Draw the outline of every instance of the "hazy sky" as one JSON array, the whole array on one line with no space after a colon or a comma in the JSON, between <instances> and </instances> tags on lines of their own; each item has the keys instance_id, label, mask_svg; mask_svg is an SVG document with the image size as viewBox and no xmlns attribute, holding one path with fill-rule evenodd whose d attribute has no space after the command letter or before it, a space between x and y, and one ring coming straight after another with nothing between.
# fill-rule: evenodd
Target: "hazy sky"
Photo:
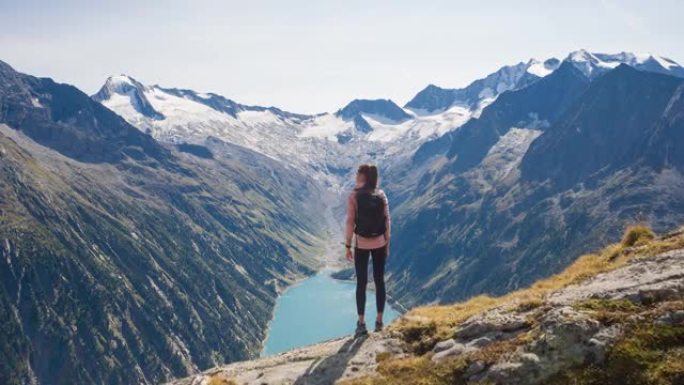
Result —
<instances>
[{"instance_id":1,"label":"hazy sky","mask_svg":"<svg viewBox=\"0 0 684 385\"><path fill-rule=\"evenodd\" d=\"M89 93L95 92L109 74L127 73L143 83L215 92L243 103L277 106L297 112L334 111L354 98L390 98L402 105L429 82L446 87L461 86L502 66L535 57L566 56L569 51L582 48L600 52L634 51L656 53L684 63L684 2L680 1L472 1L384 1L272 0L268 1L94 0L0 0L0 58L21 71L70 83Z\"/></svg>"}]
</instances>

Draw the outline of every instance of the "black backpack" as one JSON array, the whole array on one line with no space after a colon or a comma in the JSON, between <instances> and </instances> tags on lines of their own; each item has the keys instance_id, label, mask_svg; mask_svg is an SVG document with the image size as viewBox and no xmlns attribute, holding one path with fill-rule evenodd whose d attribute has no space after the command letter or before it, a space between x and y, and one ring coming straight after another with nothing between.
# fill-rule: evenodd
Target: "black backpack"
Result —
<instances>
[{"instance_id":1,"label":"black backpack","mask_svg":"<svg viewBox=\"0 0 684 385\"><path fill-rule=\"evenodd\" d=\"M355 226L354 232L358 235L365 237L374 237L382 235L386 232L385 213L385 202L381 194L376 190L361 189L357 191L356 195L357 207Z\"/></svg>"}]
</instances>

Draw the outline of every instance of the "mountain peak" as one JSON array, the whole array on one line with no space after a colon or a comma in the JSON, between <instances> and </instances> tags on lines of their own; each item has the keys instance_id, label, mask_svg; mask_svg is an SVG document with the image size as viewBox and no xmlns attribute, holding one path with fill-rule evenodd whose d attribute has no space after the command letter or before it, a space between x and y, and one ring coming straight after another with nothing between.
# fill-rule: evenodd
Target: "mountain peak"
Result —
<instances>
[{"instance_id":1,"label":"mountain peak","mask_svg":"<svg viewBox=\"0 0 684 385\"><path fill-rule=\"evenodd\" d=\"M114 75L107 78L106 83L112 86L131 85L142 86L142 84L130 76L125 74L118 75Z\"/></svg>"},{"instance_id":2,"label":"mountain peak","mask_svg":"<svg viewBox=\"0 0 684 385\"><path fill-rule=\"evenodd\" d=\"M116 98L125 98L136 111L145 116L156 120L160 120L164 119L164 115L155 110L145 95L146 86L129 75L121 74L122 75L109 76L104 84L96 94L92 95L93 99L101 103L111 102Z\"/></svg>"},{"instance_id":3,"label":"mountain peak","mask_svg":"<svg viewBox=\"0 0 684 385\"><path fill-rule=\"evenodd\" d=\"M559 59L553 58L543 61L532 58L526 62L520 62L516 64L503 66L496 71L483 78L474 81L464 88L448 89L430 85L421 91L404 106L419 114L426 113L436 113L446 110L455 105L464 106L473 110L483 108L503 92L518 89L526 86L539 79L548 75L556 69L560 63Z\"/></svg>"},{"instance_id":4,"label":"mountain peak","mask_svg":"<svg viewBox=\"0 0 684 385\"><path fill-rule=\"evenodd\" d=\"M411 118L411 116L390 99L355 99L349 103L343 108L337 111L336 115L344 119L349 120L357 118L360 114L367 114L372 115L389 120L392 123L398 123Z\"/></svg>"},{"instance_id":5,"label":"mountain peak","mask_svg":"<svg viewBox=\"0 0 684 385\"><path fill-rule=\"evenodd\" d=\"M556 58L552 58L542 61L535 58L531 58L526 64L526 68L527 72L533 75L540 77L544 77L548 75L554 71L558 68L560 64L560 60Z\"/></svg>"},{"instance_id":6,"label":"mountain peak","mask_svg":"<svg viewBox=\"0 0 684 385\"><path fill-rule=\"evenodd\" d=\"M650 54L633 53L624 51L612 54L604 53L591 53L584 49L571 52L564 60L571 63L577 68L585 74L588 78L593 79L602 74L617 67L622 64L627 65L636 69L651 72L666 74L680 77L684 77L684 69L677 63L670 59Z\"/></svg>"},{"instance_id":7,"label":"mountain peak","mask_svg":"<svg viewBox=\"0 0 684 385\"><path fill-rule=\"evenodd\" d=\"M567 60L574 61L587 61L596 60L596 59L593 54L592 54L585 49L581 49L570 52L567 57Z\"/></svg>"}]
</instances>

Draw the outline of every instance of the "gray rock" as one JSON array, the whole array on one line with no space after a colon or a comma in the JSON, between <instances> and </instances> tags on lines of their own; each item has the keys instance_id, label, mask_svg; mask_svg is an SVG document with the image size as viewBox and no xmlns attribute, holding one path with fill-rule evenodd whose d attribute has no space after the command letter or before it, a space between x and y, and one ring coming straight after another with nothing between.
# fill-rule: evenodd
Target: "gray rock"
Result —
<instances>
[{"instance_id":1,"label":"gray rock","mask_svg":"<svg viewBox=\"0 0 684 385\"><path fill-rule=\"evenodd\" d=\"M481 380L497 383L516 384L539 384L560 371L580 364L597 363L604 359L607 344L619 336L621 331L620 326L603 327L600 322L590 317L587 313L578 311L569 306L561 306L547 312L540 321L540 337L529 344L524 346L493 365L479 376Z\"/></svg>"},{"instance_id":2,"label":"gray rock","mask_svg":"<svg viewBox=\"0 0 684 385\"><path fill-rule=\"evenodd\" d=\"M466 370L463 377L467 378L471 377L477 374L482 372L485 368L486 370L486 365L483 361L477 360L470 364Z\"/></svg>"},{"instance_id":3,"label":"gray rock","mask_svg":"<svg viewBox=\"0 0 684 385\"><path fill-rule=\"evenodd\" d=\"M589 362L595 363L602 362L605 358L606 344L602 341L596 338L591 338L587 344L588 349L588 353L587 357Z\"/></svg>"},{"instance_id":4,"label":"gray rock","mask_svg":"<svg viewBox=\"0 0 684 385\"><path fill-rule=\"evenodd\" d=\"M684 250L674 250L653 257L635 260L625 267L600 274L584 282L572 285L560 290L549 297L548 302L553 305L568 305L588 298L627 299L636 303L650 303L664 300L680 298L684 295L684 282L681 278L684 270Z\"/></svg>"},{"instance_id":5,"label":"gray rock","mask_svg":"<svg viewBox=\"0 0 684 385\"><path fill-rule=\"evenodd\" d=\"M456 336L462 339L470 339L482 336L488 333L495 332L509 332L519 330L528 327L528 321L523 317L516 314L504 313L497 311L474 317L464 323L464 325L456 332Z\"/></svg>"},{"instance_id":6,"label":"gray rock","mask_svg":"<svg viewBox=\"0 0 684 385\"><path fill-rule=\"evenodd\" d=\"M639 290L638 294L640 302L644 304L650 304L678 298L681 294L677 288L671 287L659 287L655 288L650 288L642 290Z\"/></svg>"},{"instance_id":7,"label":"gray rock","mask_svg":"<svg viewBox=\"0 0 684 385\"><path fill-rule=\"evenodd\" d=\"M449 349L456 345L456 341L453 339L447 339L449 340L442 341L436 344L433 349L433 353L438 353Z\"/></svg>"},{"instance_id":8,"label":"gray rock","mask_svg":"<svg viewBox=\"0 0 684 385\"><path fill-rule=\"evenodd\" d=\"M536 364L540 362L540 359L536 354L532 353L524 353L520 355L520 358L521 362L525 363L529 363Z\"/></svg>"},{"instance_id":9,"label":"gray rock","mask_svg":"<svg viewBox=\"0 0 684 385\"><path fill-rule=\"evenodd\" d=\"M655 322L659 324L672 325L679 325L684 324L684 310L675 310L667 312L661 316Z\"/></svg>"},{"instance_id":10,"label":"gray rock","mask_svg":"<svg viewBox=\"0 0 684 385\"><path fill-rule=\"evenodd\" d=\"M493 342L492 339L486 336L485 336L478 338L468 343L467 346L472 347L481 348Z\"/></svg>"},{"instance_id":11,"label":"gray rock","mask_svg":"<svg viewBox=\"0 0 684 385\"><path fill-rule=\"evenodd\" d=\"M471 350L463 344L459 343L454 343L454 345L448 349L435 354L431 357L433 361L438 362L446 358L451 357L457 356L465 353L471 351Z\"/></svg>"}]
</instances>

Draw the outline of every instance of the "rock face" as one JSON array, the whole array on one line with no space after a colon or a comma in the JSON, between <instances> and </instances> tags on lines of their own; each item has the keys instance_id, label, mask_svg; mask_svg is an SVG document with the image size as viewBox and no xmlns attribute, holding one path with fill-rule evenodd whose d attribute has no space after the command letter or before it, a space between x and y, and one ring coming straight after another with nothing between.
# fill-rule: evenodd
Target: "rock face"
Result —
<instances>
[{"instance_id":1,"label":"rock face","mask_svg":"<svg viewBox=\"0 0 684 385\"><path fill-rule=\"evenodd\" d=\"M552 293L543 304L531 309L516 310L516 303L507 304L478 314L465 321L455 330L454 337L437 343L428 355L437 364L462 357L474 357L463 372L463 383L483 383L527 385L543 384L556 374L579 365L601 364L608 350L625 333L621 322L604 322L598 312L580 307L585 300L617 301L640 306L658 301L676 301L684 299L684 248L644 259L637 259L622 267ZM337 381L375 375L378 359L397 358L409 356L402 348L403 344L390 333L374 333L368 339L358 340L343 338L295 350L272 357L220 367L192 377L172 382L173 385L203 385L224 380L239 384L279 385L290 384L332 384ZM671 325L684 325L684 309L670 309L660 316L657 321ZM508 353L500 355L489 363L478 353L494 350L509 343Z\"/></svg>"}]
</instances>

